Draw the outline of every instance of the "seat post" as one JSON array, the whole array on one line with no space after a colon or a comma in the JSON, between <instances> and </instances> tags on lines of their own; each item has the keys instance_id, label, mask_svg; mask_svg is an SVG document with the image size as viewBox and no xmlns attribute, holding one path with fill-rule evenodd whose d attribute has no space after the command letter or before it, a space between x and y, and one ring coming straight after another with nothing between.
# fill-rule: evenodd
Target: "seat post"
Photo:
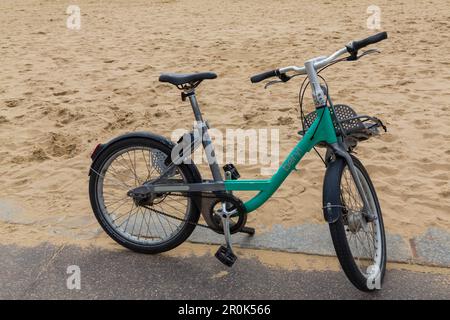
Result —
<instances>
[{"instance_id":1,"label":"seat post","mask_svg":"<svg viewBox=\"0 0 450 320\"><path fill-rule=\"evenodd\" d=\"M195 93L195 89L191 89L188 91L182 93L182 97L189 97L190 102L193 110L196 122L201 125L202 144L203 144L208 162L214 181L223 181L223 179L220 168L217 162L214 147L208 132L208 125L204 121L196 97Z\"/></svg>"},{"instance_id":2,"label":"seat post","mask_svg":"<svg viewBox=\"0 0 450 320\"><path fill-rule=\"evenodd\" d=\"M189 98L191 104L195 119L198 122L203 122L203 120L201 112L199 107L198 102L196 98L195 91L194 89L191 90L185 93L183 91L184 96L190 97Z\"/></svg>"}]
</instances>

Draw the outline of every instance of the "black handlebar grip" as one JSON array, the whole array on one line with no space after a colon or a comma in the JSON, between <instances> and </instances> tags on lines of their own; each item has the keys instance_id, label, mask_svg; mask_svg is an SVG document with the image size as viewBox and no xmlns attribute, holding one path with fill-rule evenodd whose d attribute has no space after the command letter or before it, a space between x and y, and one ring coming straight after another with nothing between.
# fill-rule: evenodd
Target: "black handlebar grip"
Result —
<instances>
[{"instance_id":1,"label":"black handlebar grip","mask_svg":"<svg viewBox=\"0 0 450 320\"><path fill-rule=\"evenodd\" d=\"M263 73L252 76L250 79L252 83L257 83L271 77L277 76L278 72L278 70L270 70L272 71L263 72Z\"/></svg>"},{"instance_id":2,"label":"black handlebar grip","mask_svg":"<svg viewBox=\"0 0 450 320\"><path fill-rule=\"evenodd\" d=\"M354 41L349 45L348 44L347 48L350 53L355 52L356 52L360 49L369 45L372 44L379 42L388 38L387 34L386 32L382 32L377 34L376 34L365 39Z\"/></svg>"}]
</instances>

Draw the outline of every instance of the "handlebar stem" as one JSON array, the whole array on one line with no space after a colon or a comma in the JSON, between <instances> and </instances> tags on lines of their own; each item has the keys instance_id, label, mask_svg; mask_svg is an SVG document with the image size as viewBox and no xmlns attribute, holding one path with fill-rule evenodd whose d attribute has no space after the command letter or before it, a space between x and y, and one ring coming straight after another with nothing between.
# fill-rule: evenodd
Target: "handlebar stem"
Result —
<instances>
[{"instance_id":1,"label":"handlebar stem","mask_svg":"<svg viewBox=\"0 0 450 320\"><path fill-rule=\"evenodd\" d=\"M324 106L326 104L326 100L325 95L320 84L320 80L319 80L315 64L316 59L311 59L313 60L308 60L305 64L305 66L306 72L310 81L312 92L313 101L314 101L316 108Z\"/></svg>"},{"instance_id":2,"label":"handlebar stem","mask_svg":"<svg viewBox=\"0 0 450 320\"><path fill-rule=\"evenodd\" d=\"M316 108L324 106L326 103L326 96L322 89L318 75L317 70L327 65L335 60L342 55L348 53L347 48L345 47L328 56L322 56L311 59L306 62L305 63L304 67L291 66L279 69L279 73L294 72L297 74L307 74L311 84L312 94L313 100L315 104Z\"/></svg>"}]
</instances>

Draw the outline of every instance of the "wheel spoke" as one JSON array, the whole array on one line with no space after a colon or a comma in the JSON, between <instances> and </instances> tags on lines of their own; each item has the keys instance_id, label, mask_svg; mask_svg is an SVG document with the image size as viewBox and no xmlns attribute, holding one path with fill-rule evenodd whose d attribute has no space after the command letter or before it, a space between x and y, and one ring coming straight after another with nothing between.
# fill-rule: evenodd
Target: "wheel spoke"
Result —
<instances>
[{"instance_id":1,"label":"wheel spoke","mask_svg":"<svg viewBox=\"0 0 450 320\"><path fill-rule=\"evenodd\" d=\"M101 202L100 207L108 223L124 237L132 241L144 244L163 243L173 238L176 233L180 231L185 224L182 220L186 218L190 208L189 199L179 199L172 195L159 195L148 203L146 208L136 204L134 199L126 195L127 191L147 181L157 178L158 173L160 174L159 162L154 162L157 155L159 160L162 156L162 151L142 146L133 146L118 151L107 160L101 170L102 174L97 173L99 181L98 186L98 198ZM171 178L187 182L181 170L177 169ZM171 218L157 212L174 212L181 220ZM149 210L152 206L156 211Z\"/></svg>"},{"instance_id":2,"label":"wheel spoke","mask_svg":"<svg viewBox=\"0 0 450 320\"><path fill-rule=\"evenodd\" d=\"M380 263L381 249L381 244L377 243L378 239L377 233L380 226L377 220L371 221L365 221L366 217L365 213L368 212L378 213L374 204L374 198L365 177L357 166L357 173L363 186L363 190L368 201L369 207L365 206L355 182L348 167L345 167L341 178L341 203L345 208L343 216L343 220L345 224L347 241L356 264L362 273L366 275L367 269L371 264Z\"/></svg>"}]
</instances>

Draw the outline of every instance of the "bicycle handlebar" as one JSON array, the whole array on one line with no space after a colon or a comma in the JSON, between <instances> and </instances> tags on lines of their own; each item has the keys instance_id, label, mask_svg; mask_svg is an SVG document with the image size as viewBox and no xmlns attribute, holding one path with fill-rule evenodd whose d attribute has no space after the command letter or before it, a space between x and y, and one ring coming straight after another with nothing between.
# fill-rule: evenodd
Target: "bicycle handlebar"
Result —
<instances>
[{"instance_id":1,"label":"bicycle handlebar","mask_svg":"<svg viewBox=\"0 0 450 320\"><path fill-rule=\"evenodd\" d=\"M387 34L386 32L382 32L366 38L358 41L354 41L348 44L346 47L349 53L354 53L358 51L358 50L371 44L374 44L383 40L387 39Z\"/></svg>"},{"instance_id":2,"label":"bicycle handlebar","mask_svg":"<svg viewBox=\"0 0 450 320\"><path fill-rule=\"evenodd\" d=\"M279 71L280 70L277 69L273 70L265 72L252 76L250 79L252 83L257 83L266 79L272 77L279 75Z\"/></svg>"},{"instance_id":3,"label":"bicycle handlebar","mask_svg":"<svg viewBox=\"0 0 450 320\"><path fill-rule=\"evenodd\" d=\"M337 51L331 55L327 57L321 57L313 59L314 63L314 67L316 70L323 67L337 59L341 55L346 53L350 53L351 57L357 55L358 50L371 44L379 42L386 39L388 37L386 32L382 32L361 40L351 42L343 48ZM264 80L274 76L280 77L286 74L286 72L294 71L298 74L306 74L306 67L290 66L265 72L252 76L250 79L252 83L257 83Z\"/></svg>"}]
</instances>

